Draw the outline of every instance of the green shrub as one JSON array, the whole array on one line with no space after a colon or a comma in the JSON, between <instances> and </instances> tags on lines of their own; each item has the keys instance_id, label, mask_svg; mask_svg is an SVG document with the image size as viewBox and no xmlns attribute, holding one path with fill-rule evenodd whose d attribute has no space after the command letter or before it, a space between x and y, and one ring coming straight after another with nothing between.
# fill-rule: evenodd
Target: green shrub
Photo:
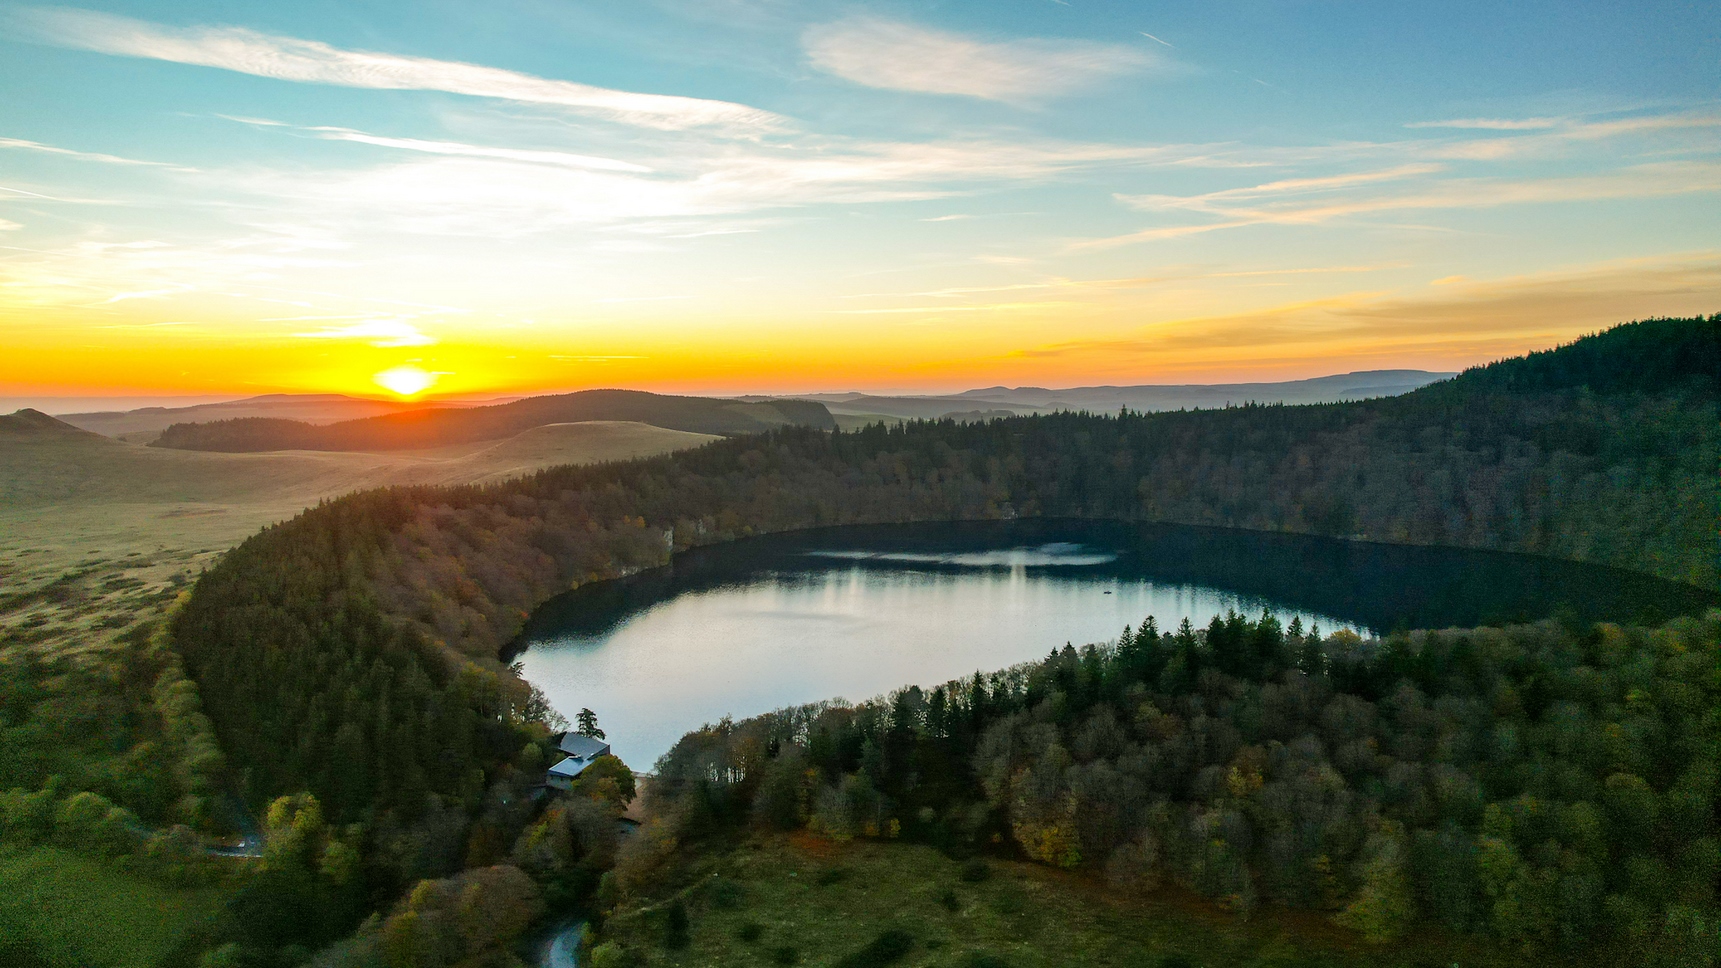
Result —
<instances>
[{"instance_id":1,"label":"green shrub","mask_svg":"<svg viewBox=\"0 0 1721 968\"><path fill-rule=\"evenodd\" d=\"M955 913L960 909L960 903L954 891L947 889L940 895L939 902L948 912Z\"/></svg>"},{"instance_id":2,"label":"green shrub","mask_svg":"<svg viewBox=\"0 0 1721 968\"><path fill-rule=\"evenodd\" d=\"M720 909L734 909L740 907L745 899L745 889L740 883L731 879L713 875L706 883L705 894L712 907Z\"/></svg>"},{"instance_id":3,"label":"green shrub","mask_svg":"<svg viewBox=\"0 0 1721 968\"><path fill-rule=\"evenodd\" d=\"M866 945L837 962L838 968L878 968L900 961L913 949L913 937L901 929L891 928L883 931Z\"/></svg>"},{"instance_id":4,"label":"green shrub","mask_svg":"<svg viewBox=\"0 0 1721 968\"><path fill-rule=\"evenodd\" d=\"M774 964L787 966L796 964L800 957L798 949L791 945L782 945L772 948L769 956Z\"/></svg>"},{"instance_id":5,"label":"green shrub","mask_svg":"<svg viewBox=\"0 0 1721 968\"><path fill-rule=\"evenodd\" d=\"M8 839L34 843L45 838L52 832L54 815L53 790L48 788L33 792L18 788L0 791L0 834Z\"/></svg>"},{"instance_id":6,"label":"green shrub","mask_svg":"<svg viewBox=\"0 0 1721 968\"><path fill-rule=\"evenodd\" d=\"M627 968L633 961L625 950L613 942L604 942L593 947L589 953L589 963L592 968Z\"/></svg>"},{"instance_id":7,"label":"green shrub","mask_svg":"<svg viewBox=\"0 0 1721 968\"><path fill-rule=\"evenodd\" d=\"M690 944L689 921L686 904L678 897L667 906L664 916L663 944L666 949L677 950L686 948Z\"/></svg>"},{"instance_id":8,"label":"green shrub","mask_svg":"<svg viewBox=\"0 0 1721 968\"><path fill-rule=\"evenodd\" d=\"M740 925L736 932L737 938L746 943L756 943L762 938L764 929L758 923L749 921Z\"/></svg>"},{"instance_id":9,"label":"green shrub","mask_svg":"<svg viewBox=\"0 0 1721 968\"><path fill-rule=\"evenodd\" d=\"M88 791L75 794L60 803L54 817L56 837L72 848L110 854L121 854L133 847L136 839L130 830L136 823L131 812L116 806L101 795Z\"/></svg>"},{"instance_id":10,"label":"green shrub","mask_svg":"<svg viewBox=\"0 0 1721 968\"><path fill-rule=\"evenodd\" d=\"M963 881L971 883L978 883L987 880L991 875L991 868L982 858L973 858L964 863L960 872L960 876Z\"/></svg>"}]
</instances>

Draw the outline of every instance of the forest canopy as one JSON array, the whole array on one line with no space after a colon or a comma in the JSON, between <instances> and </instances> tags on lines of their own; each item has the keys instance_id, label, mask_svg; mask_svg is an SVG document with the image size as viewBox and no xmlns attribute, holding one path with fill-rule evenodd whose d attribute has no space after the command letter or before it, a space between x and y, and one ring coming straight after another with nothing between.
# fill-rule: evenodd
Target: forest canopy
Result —
<instances>
[{"instance_id":1,"label":"forest canopy","mask_svg":"<svg viewBox=\"0 0 1721 968\"><path fill-rule=\"evenodd\" d=\"M1721 611L1654 629L1539 625L1413 633L1370 642L1232 614L1199 629L1159 630L1151 618L1109 643L1059 649L1040 662L927 689L910 687L861 705L815 704L690 732L660 763L649 793L676 838L717 850L753 829L806 829L837 839L901 836L959 853L1001 848L1051 866L1089 871L1127 894L1173 882L1245 915L1265 904L1321 911L1370 940L1389 940L1427 925L1479 936L1543 964L1559 959L1621 965L1713 965L1721 943L1721 844L1714 809L1721 782ZM643 854L622 860L621 877L639 880L670 860Z\"/></svg>"}]
</instances>

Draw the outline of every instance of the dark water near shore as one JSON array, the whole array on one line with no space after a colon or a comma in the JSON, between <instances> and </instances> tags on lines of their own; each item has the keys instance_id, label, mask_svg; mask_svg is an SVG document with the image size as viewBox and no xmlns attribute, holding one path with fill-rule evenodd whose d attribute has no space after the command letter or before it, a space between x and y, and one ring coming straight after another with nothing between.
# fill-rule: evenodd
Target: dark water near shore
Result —
<instances>
[{"instance_id":1,"label":"dark water near shore","mask_svg":"<svg viewBox=\"0 0 1721 968\"><path fill-rule=\"evenodd\" d=\"M1107 640L1151 614L1168 630L1186 617L1199 627L1228 609L1368 632L1501 623L1567 615L1584 620L1655 621L1721 604L1715 593L1620 570L1513 554L1387 545L1237 530L1098 522L1035 520L830 528L765 537L682 553L669 567L568 592L538 609L515 646L528 677L567 715L588 706L597 712L615 751L637 769L646 769L685 732L726 715L742 718L779 707L839 696L860 700L909 683L928 685L1037 658L1064 644Z\"/></svg>"}]
</instances>

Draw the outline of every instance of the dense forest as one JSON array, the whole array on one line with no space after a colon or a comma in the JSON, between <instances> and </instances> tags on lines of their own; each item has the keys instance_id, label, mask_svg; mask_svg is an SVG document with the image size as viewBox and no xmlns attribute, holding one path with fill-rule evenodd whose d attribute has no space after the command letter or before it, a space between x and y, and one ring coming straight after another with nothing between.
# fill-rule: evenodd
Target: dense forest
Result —
<instances>
[{"instance_id":1,"label":"dense forest","mask_svg":"<svg viewBox=\"0 0 1721 968\"><path fill-rule=\"evenodd\" d=\"M236 916L232 943L290 964L293 950L327 941L414 883L498 864L524 823L521 792L543 765L546 705L496 658L535 606L566 588L663 564L675 550L754 534L834 524L1049 516L1188 523L1520 551L1605 563L1714 588L1718 426L1717 317L1632 323L1546 354L1498 363L1402 397L1344 404L1148 414L1061 414L961 425L947 421L839 432L792 426L660 459L549 471L491 487L378 490L328 502L249 540L201 577L172 624L172 639L253 805L310 795L317 806L281 807L286 828L302 813L323 840L245 903L291 905L344 890L341 916L270 936ZM1285 872L1324 856L1332 877L1319 903L1353 906L1371 883L1356 867L1402 872L1436 817L1475 842L1520 828L1521 875L1563 897L1568 866L1637 853L1566 854L1539 806L1505 807L1523 796L1611 811L1640 789L1662 798L1706 759L1615 715L1605 690L1586 692L1589 674L1514 664L1517 645L1460 649L1414 683L1431 718L1416 727L1428 744L1449 735L1463 764L1506 762L1498 776L1477 766L1476 793L1443 771L1406 781L1392 766L1435 763L1421 746L1396 752L1368 724L1397 717L1398 672L1300 669L1288 726L1234 725L1236 749L1205 739L1164 799L1163 823L1118 807L1111 834L1087 844L1060 819L1070 774L1165 729L1164 743L1197 719L1265 716L1264 700L1219 712L1218 699L1288 676L1276 644L1235 665L1221 636L1172 636L1167 669L1133 680L1166 719L1136 729L1144 705L1101 693L1059 701L1084 725L1051 743L1033 721L1047 706L1028 672L1005 692L1013 725L973 751L973 769L951 770L946 793L898 801L850 759L828 761L840 797L919 804L910 818L876 809L872 818L937 830L942 805L962 802L1002 823L1030 857L1087 865L1133 849L1143 879L1163 870L1238 904L1310 902L1280 884ZM1315 778L1289 795L1342 802L1345 837L1302 831L1283 844L1218 808L1200 812L1215 849L1190 861L1181 805L1230 795L1233 765L1244 788L1287 770ZM1572 710L1618 727L1651 758L1584 763L1612 793L1598 794L1539 756L1542 717ZM1610 865L1587 897L1630 913L1660 938L1687 902L1621 888ZM558 870L563 893L589 890L596 847L564 829ZM1641 637L1629 640L1627 697L1676 681ZM1344 761L1321 773L1326 750L1293 743L1330 708ZM1370 932L1402 923L1403 879L1389 881L1379 928L1361 906L1352 921ZM1543 912L1508 930L1480 907L1469 923L1548 945ZM1673 852L1656 826L1649 857L1682 877L1705 861ZM451 881L396 913L414 925L432 917L436 898L472 887ZM1713 657L1712 632L1673 631L1689 654ZM1108 714L1118 734L1112 746L1082 746L1091 717L1098 737ZM1257 877L1259 840L1292 866ZM1455 673L1483 700L1447 702ZM1434 796L1433 813L1398 807L1399 787L1416 803ZM361 876L319 859L352 851ZM1126 662L1122 650L1052 664ZM1019 771L1030 810L1009 814ZM498 872L480 882L506 893L520 882ZM1651 865L1630 876L1674 890ZM1249 642L1266 633L1236 626Z\"/></svg>"},{"instance_id":2,"label":"dense forest","mask_svg":"<svg viewBox=\"0 0 1721 968\"><path fill-rule=\"evenodd\" d=\"M795 400L736 401L710 398L669 396L631 390L593 390L567 394L540 396L489 406L458 408L428 408L324 424L269 417L243 417L200 423L177 423L167 427L151 446L202 451L243 452L286 450L376 451L418 449L506 438L546 424L600 420L635 421L674 430L723 435L750 434L788 425L834 429L834 419L822 404Z\"/></svg>"},{"instance_id":3,"label":"dense forest","mask_svg":"<svg viewBox=\"0 0 1721 968\"><path fill-rule=\"evenodd\" d=\"M1003 851L1102 877L1124 892L1175 882L1244 915L1264 904L1317 910L1375 941L1431 925L1484 937L1537 963L1712 966L1721 947L1721 840L1714 806L1721 789L1721 612L1655 629L1540 625L1414 633L1369 642L1234 615L1165 634L1150 619L1111 643L1055 651L1041 662L853 706L821 704L708 727L685 736L661 762L649 791L661 828L627 845L616 872L624 888L671 879L688 843L712 851L755 829L809 829L833 838L880 837L932 842L952 852Z\"/></svg>"}]
</instances>

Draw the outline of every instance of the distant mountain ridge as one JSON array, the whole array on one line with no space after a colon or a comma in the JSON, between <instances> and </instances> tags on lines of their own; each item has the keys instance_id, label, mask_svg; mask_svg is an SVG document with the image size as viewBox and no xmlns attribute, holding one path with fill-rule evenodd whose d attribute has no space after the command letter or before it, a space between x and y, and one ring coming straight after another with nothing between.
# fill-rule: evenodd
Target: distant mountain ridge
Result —
<instances>
[{"instance_id":1,"label":"distant mountain ridge","mask_svg":"<svg viewBox=\"0 0 1721 968\"><path fill-rule=\"evenodd\" d=\"M1114 411L1125 404L1135 410L1202 409L1245 403L1317 403L1397 395L1455 374L1414 370L1376 370L1277 383L1100 386L1059 389L995 386L942 395L906 396L852 392L802 394L783 397L750 394L733 399L746 403L769 403L787 398L822 403L832 414L968 420L1075 409ZM488 399L439 399L432 402L406 402L332 394L273 393L232 400L175 407L160 406L53 414L61 422L106 436L146 442L173 424L208 424L246 417L319 425L432 409L445 410L504 405L533 397L504 396ZM297 434L296 430L277 424L268 433ZM253 433L264 433L264 425L253 425Z\"/></svg>"},{"instance_id":2,"label":"distant mountain ridge","mask_svg":"<svg viewBox=\"0 0 1721 968\"><path fill-rule=\"evenodd\" d=\"M1004 410L1019 415L1065 411L1114 412L1123 407L1142 412L1188 409L1215 409L1246 404L1305 404L1332 403L1401 395L1458 375L1450 372L1399 369L1362 371L1293 381L1255 383L1094 386L1063 388L993 386L952 394L913 396L875 395L859 393L819 393L799 395L799 399L816 400L838 415L878 415L912 419L975 419L974 415Z\"/></svg>"},{"instance_id":3,"label":"distant mountain ridge","mask_svg":"<svg viewBox=\"0 0 1721 968\"><path fill-rule=\"evenodd\" d=\"M837 424L821 403L796 400L739 401L713 398L668 396L639 391L606 389L527 398L497 405L460 408L422 408L323 425L271 417L247 417L203 423L180 423L167 427L150 446L235 453L286 450L362 451L421 449L509 437L538 426L599 420L640 422L671 430L720 435L748 434L790 425L834 429Z\"/></svg>"}]
</instances>

